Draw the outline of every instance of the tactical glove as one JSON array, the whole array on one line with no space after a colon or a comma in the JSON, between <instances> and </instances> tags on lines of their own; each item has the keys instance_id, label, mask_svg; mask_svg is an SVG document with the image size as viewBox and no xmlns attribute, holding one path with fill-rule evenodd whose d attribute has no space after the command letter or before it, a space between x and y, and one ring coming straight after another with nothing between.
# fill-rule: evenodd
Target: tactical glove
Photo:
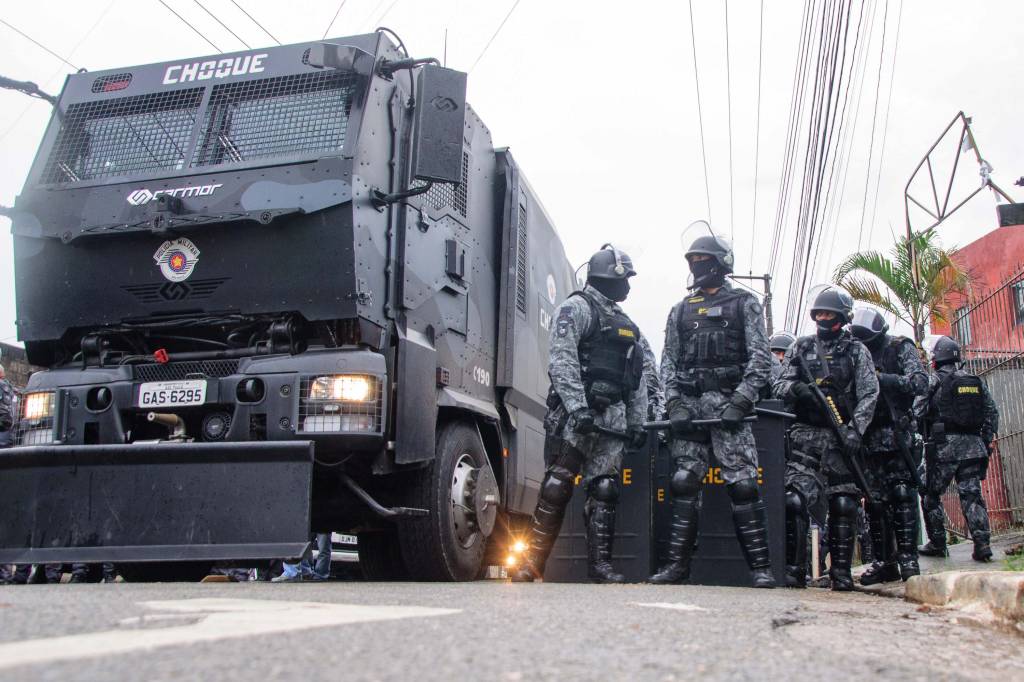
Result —
<instances>
[{"instance_id":1,"label":"tactical glove","mask_svg":"<svg viewBox=\"0 0 1024 682\"><path fill-rule=\"evenodd\" d=\"M794 382L791 386L789 392L789 398L798 403L808 403L813 401L813 394L810 388L806 383L800 382Z\"/></svg>"},{"instance_id":2,"label":"tactical glove","mask_svg":"<svg viewBox=\"0 0 1024 682\"><path fill-rule=\"evenodd\" d=\"M855 428L851 426L847 426L844 433L842 446L849 452L856 452L861 449L862 438Z\"/></svg>"},{"instance_id":3,"label":"tactical glove","mask_svg":"<svg viewBox=\"0 0 1024 682\"><path fill-rule=\"evenodd\" d=\"M596 423L596 417L594 411L588 408L580 408L573 412L571 417L573 429L577 434L584 435L597 432Z\"/></svg>"},{"instance_id":4,"label":"tactical glove","mask_svg":"<svg viewBox=\"0 0 1024 682\"><path fill-rule=\"evenodd\" d=\"M891 373L879 373L878 378L879 384L881 389L888 392L892 392L899 391L901 388L899 381L902 375Z\"/></svg>"},{"instance_id":5,"label":"tactical glove","mask_svg":"<svg viewBox=\"0 0 1024 682\"><path fill-rule=\"evenodd\" d=\"M733 393L730 401L721 414L721 424L724 429L731 431L737 431L743 426L743 420L750 412L753 407L753 402L741 394L737 393Z\"/></svg>"},{"instance_id":6,"label":"tactical glove","mask_svg":"<svg viewBox=\"0 0 1024 682\"><path fill-rule=\"evenodd\" d=\"M630 449L639 450L643 448L647 440L647 433L641 426L630 426L627 430L629 440L627 444Z\"/></svg>"},{"instance_id":7,"label":"tactical glove","mask_svg":"<svg viewBox=\"0 0 1024 682\"><path fill-rule=\"evenodd\" d=\"M673 434L678 435L684 435L691 432L693 428L692 422L693 416L692 412L680 401L677 401L668 406L668 414Z\"/></svg>"}]
</instances>

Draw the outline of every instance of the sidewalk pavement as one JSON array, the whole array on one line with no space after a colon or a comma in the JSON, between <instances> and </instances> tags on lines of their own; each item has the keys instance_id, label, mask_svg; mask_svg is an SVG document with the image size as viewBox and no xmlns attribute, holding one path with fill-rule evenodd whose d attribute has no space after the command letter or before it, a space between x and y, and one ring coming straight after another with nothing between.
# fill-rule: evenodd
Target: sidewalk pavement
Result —
<instances>
[{"instance_id":1,"label":"sidewalk pavement","mask_svg":"<svg viewBox=\"0 0 1024 682\"><path fill-rule=\"evenodd\" d=\"M857 585L858 590L883 596L901 598L933 606L951 606L969 608L987 608L996 618L1017 622L1024 620L1024 571L1008 571L1005 551L1024 542L1024 533L1015 533L992 539L993 561L988 563L975 562L971 557L973 542L963 542L949 546L949 558L920 557L921 574L907 582L895 582L865 587ZM859 574L868 567L864 566L854 572Z\"/></svg>"}]
</instances>

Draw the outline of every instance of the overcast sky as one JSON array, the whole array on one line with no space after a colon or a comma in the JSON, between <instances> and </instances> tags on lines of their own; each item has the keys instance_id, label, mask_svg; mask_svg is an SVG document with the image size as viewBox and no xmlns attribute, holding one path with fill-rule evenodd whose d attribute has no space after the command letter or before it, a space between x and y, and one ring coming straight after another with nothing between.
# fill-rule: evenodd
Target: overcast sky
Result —
<instances>
[{"instance_id":1,"label":"overcast sky","mask_svg":"<svg viewBox=\"0 0 1024 682\"><path fill-rule=\"evenodd\" d=\"M560 231L571 259L578 264L605 241L629 251L639 272L626 307L659 350L667 311L684 291L686 271L679 236L692 220L710 217L716 231L735 240L738 272L765 272L775 217L803 2L765 0L763 42L759 42L760 2L739 0L728 2L728 37L731 72L732 160L730 165L726 57L726 3L722 0L694 0L694 14L711 204L708 212L698 123L689 14L686 2L549 2L522 0L481 59L481 51L516 0L347 0L328 35L340 38L384 24L398 31L414 56L443 56L447 31L447 66L468 71L470 101L491 129L496 146L510 146ZM840 260L856 249L863 211L867 216L861 247L889 249L893 232L903 232L903 187L923 154L959 109L973 117L978 146L995 171L992 178L1017 199L1024 195L1012 182L1024 173L1020 124L1020 26L1024 25L1024 3L1014 0L972 3L932 0L889 0L877 119L874 114L886 0L868 3L864 17L873 19L854 129L842 205L835 196L838 231L823 242L814 278L826 278ZM94 2L6 2L0 17L79 67L96 70L205 55L215 50L156 0L98 0ZM49 104L0 90L0 203L10 206L19 192L50 114ZM283 43L320 39L339 6L337 2L238 0L240 4ZM57 94L70 67L0 24L0 75L39 83L44 90ZM995 201L986 191L940 228L945 244L967 244L996 226ZM9 221L0 217L0 340L13 341L16 331ZM255 49L274 43L229 0L204 0L202 4ZM165 0L224 52L245 47L191 0ZM793 260L791 243L783 249L774 309L780 322L786 305L786 265ZM967 192L980 182L973 157L964 155L959 191ZM885 120L897 24L903 6L888 125ZM756 217L754 211L756 132L760 130ZM883 135L886 140L876 209L875 189ZM759 44L762 56L760 120L757 115ZM870 179L866 178L873 120L875 141ZM951 162L956 140L941 147Z\"/></svg>"}]
</instances>

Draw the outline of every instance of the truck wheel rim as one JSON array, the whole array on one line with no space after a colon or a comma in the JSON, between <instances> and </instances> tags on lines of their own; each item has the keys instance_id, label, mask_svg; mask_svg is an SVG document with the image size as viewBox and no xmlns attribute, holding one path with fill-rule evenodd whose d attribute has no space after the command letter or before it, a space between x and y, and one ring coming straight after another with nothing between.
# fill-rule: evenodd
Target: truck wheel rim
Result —
<instances>
[{"instance_id":1,"label":"truck wheel rim","mask_svg":"<svg viewBox=\"0 0 1024 682\"><path fill-rule=\"evenodd\" d=\"M459 545L464 548L469 548L475 541L479 531L475 510L474 499L475 483L477 468L471 455L464 453L458 459L453 470L451 485L451 502L452 506L451 523L453 533Z\"/></svg>"}]
</instances>

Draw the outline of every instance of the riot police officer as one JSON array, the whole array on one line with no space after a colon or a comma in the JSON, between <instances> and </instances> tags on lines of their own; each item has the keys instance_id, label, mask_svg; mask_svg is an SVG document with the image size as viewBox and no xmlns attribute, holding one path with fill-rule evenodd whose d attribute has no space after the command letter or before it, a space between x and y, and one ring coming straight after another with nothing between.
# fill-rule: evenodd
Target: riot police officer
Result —
<instances>
[{"instance_id":1,"label":"riot police officer","mask_svg":"<svg viewBox=\"0 0 1024 682\"><path fill-rule=\"evenodd\" d=\"M919 550L925 556L947 556L941 495L955 477L962 509L974 543L973 559L980 562L991 561L989 517L979 482L986 477L990 444L998 430L999 413L983 379L959 368L961 349L955 340L945 336L936 341L931 359L936 372L930 378L924 421L926 440L926 492L922 504L930 541Z\"/></svg>"},{"instance_id":2,"label":"riot police officer","mask_svg":"<svg viewBox=\"0 0 1024 682\"><path fill-rule=\"evenodd\" d=\"M735 529L756 587L775 587L770 566L764 503L759 493L757 453L751 427L744 421L770 376L772 359L769 351L762 306L752 294L732 287L725 279L732 270L734 257L730 244L713 234L697 237L685 254L693 278L690 295L674 306L668 317L661 369L666 393L666 406L673 434L670 450L675 465L670 484L672 496L672 520L667 552L668 563L650 578L651 583L676 583L687 579L698 530L701 484L709 470L709 460L713 449L731 496ZM693 429L692 420L720 418L721 423L706 430Z\"/></svg>"},{"instance_id":3,"label":"riot police officer","mask_svg":"<svg viewBox=\"0 0 1024 682\"><path fill-rule=\"evenodd\" d=\"M781 378L775 385L776 396L784 400L797 417L790 431L791 450L786 457L787 586L806 587L805 561L808 512L824 492L828 496L829 518L828 523L832 590L843 591L853 590L851 567L861 492L844 453L857 453L873 416L879 388L870 352L844 328L852 320L853 302L848 293L838 287L827 286L817 294L811 306L811 316L816 325L816 334L799 338L789 349L784 358ZM835 409L842 424L836 429L826 409ZM823 405L821 398L834 408Z\"/></svg>"},{"instance_id":4,"label":"riot police officer","mask_svg":"<svg viewBox=\"0 0 1024 682\"><path fill-rule=\"evenodd\" d=\"M607 244L589 259L586 288L570 295L559 308L550 334L549 373L551 384L547 403L545 453L546 471L532 522L527 550L511 579L526 582L543 576L545 564L556 539L578 474L583 473L582 485L587 495L585 510L589 579L601 583L624 583L624 576L615 571L611 562L622 458L626 445L641 446L646 436L642 426L648 411L646 389L642 380L643 366L640 331L618 305L629 293L629 278L636 274L630 256ZM602 428L629 433L629 442L598 430Z\"/></svg>"},{"instance_id":5,"label":"riot police officer","mask_svg":"<svg viewBox=\"0 0 1024 682\"><path fill-rule=\"evenodd\" d=\"M791 345L796 341L796 337L792 334L786 331L781 331L772 335L769 339L769 348L775 360L772 364L771 369L771 383L774 383L781 375L782 362L786 352Z\"/></svg>"},{"instance_id":6,"label":"riot police officer","mask_svg":"<svg viewBox=\"0 0 1024 682\"><path fill-rule=\"evenodd\" d=\"M914 433L913 404L916 397L927 392L928 379L913 341L906 337L887 334L889 327L879 311L869 308L861 308L854 311L851 333L869 349L876 369L880 390L873 420L865 436L865 473L875 503L868 506L871 541L874 548L874 564L860 577L861 584L868 585L908 578L920 574L917 551L917 514L912 469L918 467L911 451Z\"/></svg>"}]
</instances>

